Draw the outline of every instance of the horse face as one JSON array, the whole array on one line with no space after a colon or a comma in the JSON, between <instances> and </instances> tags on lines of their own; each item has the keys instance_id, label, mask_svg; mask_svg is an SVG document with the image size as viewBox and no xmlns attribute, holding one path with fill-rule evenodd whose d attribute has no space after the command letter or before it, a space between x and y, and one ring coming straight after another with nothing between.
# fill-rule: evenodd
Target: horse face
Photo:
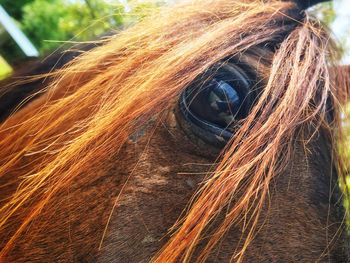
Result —
<instances>
[{"instance_id":1,"label":"horse face","mask_svg":"<svg viewBox=\"0 0 350 263\"><path fill-rule=\"evenodd\" d=\"M199 130L182 111L181 97L158 122L153 121L141 127L123 146L120 150L104 161L103 169L92 169L86 176L93 178L88 182L78 177L66 191L59 193L57 197L44 211L37 227L33 226L28 234L16 244L10 258L18 262L36 259L43 261L48 260L114 262L148 262L165 244L169 237L169 230L173 225L186 211L186 206L197 188L219 160L221 138L211 143L209 138L216 137L212 130ZM245 258L246 262L287 262L291 261L304 262L320 261L345 262L346 258L343 241L342 207L339 201L340 195L334 170L331 161L331 148L323 134L319 133L307 151L296 141L295 146L297 150L285 172L276 176L270 187L270 195L264 204L258 225L260 229L247 251ZM229 261L235 250L241 246L240 241L243 236L244 221L230 229L223 240L208 260ZM225 215L223 211L208 230L215 229ZM203 249L206 239L204 238L195 252L195 256Z\"/></svg>"},{"instance_id":2,"label":"horse face","mask_svg":"<svg viewBox=\"0 0 350 263\"><path fill-rule=\"evenodd\" d=\"M70 193L71 197L62 204L62 215L57 226L60 231L60 237L69 234L71 241L71 254L78 260L86 259L101 262L147 262L159 251L169 238L169 230L182 215L192 196L217 158L217 149L198 139L194 141L179 124L175 105L160 125L150 124L142 129L137 137L130 138L121 151L107 162L103 176L82 188L78 182L75 190ZM320 135L313 145L311 152L305 152L301 145L295 145L298 149L285 173L278 175L270 186L270 196L264 205L259 223L261 229L246 252L245 261L250 262L256 260L260 262L310 262L317 261L346 262L346 252L342 241L345 235L342 224L342 206L339 202L340 194L335 177L330 178L329 174L335 174L331 162L330 145L325 144L325 139ZM208 260L229 261L234 251L240 246L239 241L242 236L243 223L231 228L218 248ZM67 212L65 202L70 204L70 213L77 216L65 227L61 226ZM222 213L211 227L214 230L226 213ZM206 243L204 239L195 253L199 253ZM57 248L62 254L68 256L65 248ZM40 242L52 238L45 233ZM100 244L100 251L95 245ZM329 189L335 189L331 194ZM98 228L102 225L108 228ZM91 202L91 198L97 201Z\"/></svg>"},{"instance_id":3,"label":"horse face","mask_svg":"<svg viewBox=\"0 0 350 263\"><path fill-rule=\"evenodd\" d=\"M210 175L211 168L218 162L221 138L214 142L207 138L216 134L212 130L202 131L194 124L189 124L190 119L183 114L181 106L175 105L162 120L160 124L151 123L141 129L137 135L131 138L119 154L123 157L112 163L122 168L118 173L125 173L124 177L126 182L111 218L102 248L98 253L98 257L101 262L147 262L163 247L170 235L169 230L173 225L185 212L192 195L206 177ZM245 262L309 262L318 261L345 262L347 258L346 246L343 242L346 238L342 223L343 207L339 201L341 197L331 157L331 146L321 131L314 139L309 149L305 149L302 143L295 142L296 151L284 173L277 175L270 187L270 196L264 203L259 223L260 230L245 253ZM213 254L209 257L209 261L228 262L235 250L241 248L240 240L243 236L244 221L231 228ZM226 212L222 212L208 230L208 234L219 225ZM194 253L194 258L199 255L207 240L204 237Z\"/></svg>"},{"instance_id":4,"label":"horse face","mask_svg":"<svg viewBox=\"0 0 350 263\"><path fill-rule=\"evenodd\" d=\"M198 194L191 198L198 188L208 185L208 181L223 191L235 182L235 169L243 169L251 163L239 163L240 159L230 158L231 169L222 182L219 174L213 172L228 155L247 147L241 158L251 155L254 162L263 166L265 158L288 156L286 165L268 181L262 181L257 187L265 187L266 195L258 210L255 203L243 203L246 188L257 179L254 169L249 169L232 193L228 191L229 201L219 210L215 199L208 199L209 223L204 229L196 247L191 253L192 259L200 258L212 236L218 235L222 238L215 245L207 260L220 262L235 261L244 249L244 262L311 262L315 261L346 262L348 255L343 221L344 213L332 158L332 148L327 130L312 123L313 119L309 119L308 129L297 130L293 126L292 151L272 154L254 154L269 149L265 147L274 137L267 137L262 143L257 140L241 146L246 138L240 131L263 126L258 117L265 114L260 100L261 96L278 98L267 106L277 107L285 92L297 98L299 87L277 86L268 96L264 93L271 84L267 80L271 74L275 74L274 80L293 78L298 80L299 72L285 70L305 65L306 54L314 57L320 49L309 24L299 29L284 47L288 52L284 52L279 67L272 65L272 54L280 48L280 44L297 26L276 16L276 28L265 34L279 32L270 39L275 45L268 43L251 48L250 42L262 31L257 30L245 44L261 55L249 57L250 48L244 48L243 62L235 56L220 62L178 93L178 97L164 110L129 134L127 140L100 158L101 147L86 150L100 161L79 172L68 183L64 183L52 195L25 229L1 259L12 262L45 261L108 262L147 262L164 248L178 226L189 221L198 222L208 214L192 213L199 201L205 200ZM28 216L27 207L40 207L41 198L35 195L10 217L0 241L2 248ZM85 70L80 77L77 67L72 67L73 79L82 81L82 87L89 81L102 87L111 80L98 82L100 72L113 65L115 57L109 58L113 52L108 51L106 56L95 64L91 71L97 75L90 79L90 70ZM232 208L243 210L242 215L224 233L220 227L232 213ZM9 123L21 123L36 105L44 105L49 99L43 98L24 109L25 114L10 119ZM59 129L53 129L53 135L68 130L65 121L82 124L82 117L73 110L72 115L79 115L76 119L66 116ZM52 100L68 97L64 86L70 84L69 71L58 85L61 89ZM29 155L12 171L17 177L32 164ZM249 247L243 241L252 233L248 232L255 214L259 214ZM188 239L194 239L191 229L179 229L186 232L182 242L188 246ZM72 102L84 104L84 100L77 100L80 93L85 100L86 93L80 90L70 92L78 97ZM157 55L151 52L157 38L148 43L151 63ZM69 174L63 167L53 178L61 182L61 175ZM285 107L283 112L279 111L275 120L282 123L283 118L276 118L291 112ZM131 72L136 71L134 78L149 72L137 70L131 62ZM317 77L325 72L316 67L310 67ZM60 107L55 116L58 120L66 111ZM303 43L310 44L311 54L303 49ZM267 118L271 125L278 131L281 127ZM228 47L222 54L231 54L235 49ZM95 94L95 85L87 88L88 93ZM304 75L303 85L314 78ZM85 156L74 156L69 161L78 161ZM276 13L274 8L267 16L270 20ZM313 101L307 101L307 110L312 109ZM86 109L96 109L94 100ZM273 66L283 70L277 74L273 72ZM75 143L68 134L66 144ZM51 178L47 179L47 189L51 189ZM175 71L179 74L188 68L184 67ZM195 60L203 63L212 59L209 55L205 61ZM294 46L299 49L294 59ZM1 178L12 179L10 173ZM223 7L223 19L228 12ZM125 128L113 134L117 137ZM112 49L115 42L105 46ZM265 132L262 128L253 135ZM158 259L158 263L172 261ZM295 121L292 116L285 116L291 121ZM301 62L293 65L289 60ZM82 106L79 113L86 114ZM304 138L311 138L307 143L303 142ZM190 215L184 220L180 219L186 214ZM73 167L70 162L66 162L67 167ZM40 142L46 141L46 133ZM182 246L180 241L174 249ZM172 228L179 218L179 224ZM10 195L5 193L3 200ZM268 173L270 167L264 167ZM2 185L8 186L6 180ZM290 108L297 106L291 103Z\"/></svg>"}]
</instances>

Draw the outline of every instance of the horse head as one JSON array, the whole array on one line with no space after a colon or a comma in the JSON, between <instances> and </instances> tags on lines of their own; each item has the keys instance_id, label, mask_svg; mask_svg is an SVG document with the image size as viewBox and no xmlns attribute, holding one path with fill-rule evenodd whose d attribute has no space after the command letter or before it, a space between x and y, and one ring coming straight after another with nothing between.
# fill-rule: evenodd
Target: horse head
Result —
<instances>
[{"instance_id":1,"label":"horse head","mask_svg":"<svg viewBox=\"0 0 350 263\"><path fill-rule=\"evenodd\" d=\"M103 262L214 262L326 262L348 262L348 240L345 228L345 212L338 182L345 183L345 159L336 146L344 140L341 115L348 93L348 74L332 65L337 51L320 22L303 11L305 2L272 1L202 0L186 2L163 8L160 13L118 34L102 45L78 57L68 66L55 73L46 93L6 120L0 128L1 148L0 159L1 207L0 214L1 240L1 259L5 262L54 261Z\"/></svg>"}]
</instances>

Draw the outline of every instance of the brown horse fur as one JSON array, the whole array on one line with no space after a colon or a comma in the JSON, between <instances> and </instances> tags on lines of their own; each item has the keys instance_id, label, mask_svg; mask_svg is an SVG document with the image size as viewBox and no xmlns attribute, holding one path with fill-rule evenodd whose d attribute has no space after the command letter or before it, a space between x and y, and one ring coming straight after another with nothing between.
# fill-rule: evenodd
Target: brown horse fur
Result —
<instances>
[{"instance_id":1,"label":"brown horse fur","mask_svg":"<svg viewBox=\"0 0 350 263\"><path fill-rule=\"evenodd\" d=\"M5 121L0 130L1 160L0 176L1 194L0 225L1 229L1 262L177 262L228 262L349 262L348 240L345 230L345 216L338 180L345 184L345 161L336 146L344 140L340 116L347 97L349 77L331 69L331 64L336 55L330 40L319 23L305 15L294 3L274 1L201 0L191 1L172 7L124 32L104 45L79 57L71 66L59 72L48 93ZM247 118L238 123L241 127L222 151L205 143L195 136L177 112L177 100L182 91L203 72L224 62L245 61L257 72L262 89Z\"/></svg>"}]
</instances>

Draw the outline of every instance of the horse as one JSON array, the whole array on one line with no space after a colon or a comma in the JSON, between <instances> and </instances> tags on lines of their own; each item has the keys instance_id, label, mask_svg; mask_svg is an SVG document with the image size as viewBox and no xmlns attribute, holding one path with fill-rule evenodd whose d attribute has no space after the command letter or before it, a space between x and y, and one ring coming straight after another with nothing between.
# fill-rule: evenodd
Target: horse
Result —
<instances>
[{"instance_id":1,"label":"horse","mask_svg":"<svg viewBox=\"0 0 350 263\"><path fill-rule=\"evenodd\" d=\"M102 45L79 56L69 66L58 70L44 94L5 120L0 127L0 185L1 189L0 228L0 262L305 262L349 262L349 240L346 230L346 214L342 196L348 196L345 183L347 169L345 155L339 150L345 138L342 122L343 109L349 94L349 74L333 65L338 53L324 26L305 11L307 1L207 0L192 0L167 6L155 15L122 32Z\"/></svg>"}]
</instances>

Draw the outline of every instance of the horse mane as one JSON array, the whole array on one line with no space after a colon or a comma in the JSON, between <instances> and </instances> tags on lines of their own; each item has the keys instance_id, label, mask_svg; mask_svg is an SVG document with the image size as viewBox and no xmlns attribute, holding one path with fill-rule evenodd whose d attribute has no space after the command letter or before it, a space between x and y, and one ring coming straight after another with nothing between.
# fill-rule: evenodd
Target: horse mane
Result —
<instances>
[{"instance_id":1,"label":"horse mane","mask_svg":"<svg viewBox=\"0 0 350 263\"><path fill-rule=\"evenodd\" d=\"M259 72L264 87L248 117L241 122L241 127L224 149L217 165L196 194L186 215L174 225L172 237L159 253L153 258L154 262L189 261L205 230L219 213L225 210L226 215L207 243L197 260L202 262L231 226L245 219L243 246L232 255L240 263L257 229L257 222L264 200L269 196L269 186L273 177L283 171L292 155L296 138L307 147L318 129L322 129L333 146L335 160L341 182L345 185L345 163L342 153L337 150L337 145L344 140L340 115L348 97L348 75L341 75L332 64L337 55L335 47L320 23L302 12L295 3L276 1L196 0L164 9L154 17L147 19L114 37L104 44L80 56L70 65L55 73L55 79L50 85L47 93L4 122L0 129L0 149L0 184L14 190L2 203L0 210L0 229L10 228L9 221L17 215L25 215L17 228L12 230L12 234L0 254L0 258L5 258L17 240L59 190L65 189L76 176L86 176L85 180L90 180L89 170L92 166L99 167L101 160L120 150L129 137L142 125L165 114L176 102L182 91L203 72L217 63L235 57L248 58L255 46L268 49L273 56L261 57L262 68ZM333 107L330 119L330 102Z\"/></svg>"},{"instance_id":2,"label":"horse mane","mask_svg":"<svg viewBox=\"0 0 350 263\"><path fill-rule=\"evenodd\" d=\"M98 40L75 44L67 43L52 52L43 58L29 58L28 60L19 62L14 62L14 73L10 76L0 81L0 123L10 116L9 115L28 104L32 100L37 98L44 93L52 80L56 75L54 72L73 63L74 59L83 53L103 44L106 37L112 37L116 32L112 31L99 36Z\"/></svg>"}]
</instances>

